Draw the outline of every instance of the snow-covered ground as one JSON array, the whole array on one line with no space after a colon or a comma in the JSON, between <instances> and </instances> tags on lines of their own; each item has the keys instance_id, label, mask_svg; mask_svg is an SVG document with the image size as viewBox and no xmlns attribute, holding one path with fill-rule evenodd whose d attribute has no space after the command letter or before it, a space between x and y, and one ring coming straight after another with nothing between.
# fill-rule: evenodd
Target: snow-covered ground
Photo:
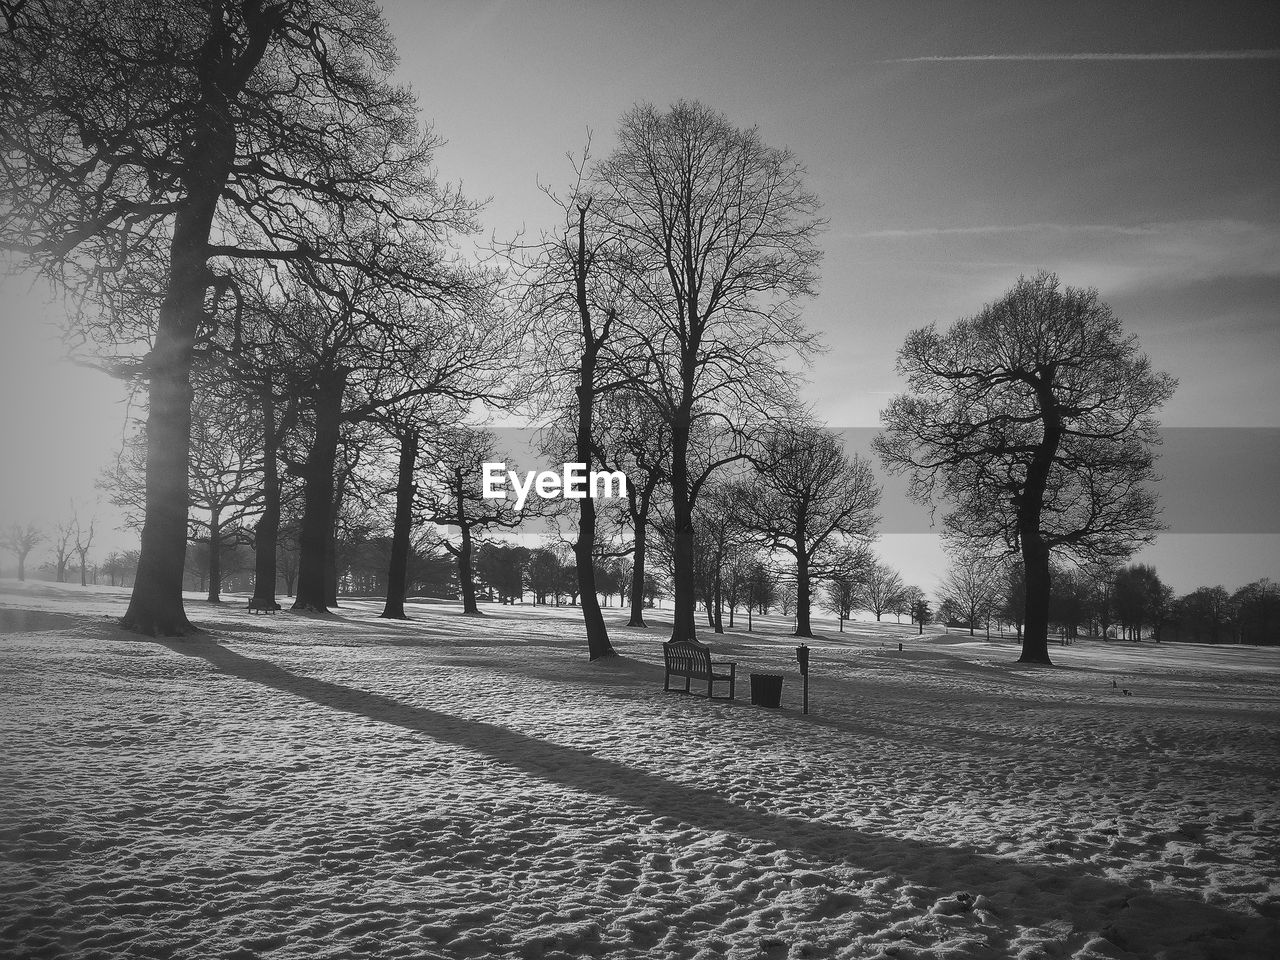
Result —
<instances>
[{"instance_id":1,"label":"snow-covered ground","mask_svg":"<svg viewBox=\"0 0 1280 960\"><path fill-rule=\"evenodd\" d=\"M1084 642L1053 650L1056 668L1018 666L1016 646L886 624L852 624L812 642L811 715L802 716L793 641L776 620L761 634L704 635L743 677L734 704L662 692L661 630L611 629L620 657L589 665L576 610L486 607L487 617L466 618L453 605L414 605L412 622L379 621L379 603L345 602L338 617L250 616L237 604L189 606L208 636L156 642L119 631L123 590L0 582L0 955L24 957L761 957L1276 957L1280 943L1280 649ZM782 711L749 705L749 672L785 673Z\"/></svg>"}]
</instances>

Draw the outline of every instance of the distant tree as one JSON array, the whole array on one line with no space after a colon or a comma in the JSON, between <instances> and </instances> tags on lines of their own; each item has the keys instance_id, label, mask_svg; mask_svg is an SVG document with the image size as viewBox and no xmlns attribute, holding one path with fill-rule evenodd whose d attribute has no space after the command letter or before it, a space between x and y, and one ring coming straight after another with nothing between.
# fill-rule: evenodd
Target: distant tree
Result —
<instances>
[{"instance_id":1,"label":"distant tree","mask_svg":"<svg viewBox=\"0 0 1280 960\"><path fill-rule=\"evenodd\" d=\"M1280 586L1267 577L1241 588L1232 596L1239 642L1248 644L1273 645L1280 643Z\"/></svg>"},{"instance_id":2,"label":"distant tree","mask_svg":"<svg viewBox=\"0 0 1280 960\"><path fill-rule=\"evenodd\" d=\"M1074 638L1079 636L1079 626L1087 617L1093 586L1087 574L1078 568L1054 566L1051 571L1050 622L1059 626L1064 637Z\"/></svg>"},{"instance_id":3,"label":"distant tree","mask_svg":"<svg viewBox=\"0 0 1280 960\"><path fill-rule=\"evenodd\" d=\"M490 593L490 599L496 599L503 603L513 603L522 599L525 573L529 566L531 553L528 549L522 546L492 542L480 544L476 554L475 571L477 579L487 587Z\"/></svg>"},{"instance_id":4,"label":"distant tree","mask_svg":"<svg viewBox=\"0 0 1280 960\"><path fill-rule=\"evenodd\" d=\"M735 129L724 116L700 104L682 101L665 112L647 104L636 106L621 119L616 150L592 171L589 187L604 224L626 250L626 296L635 309L620 317L638 354L643 382L656 410L671 430L670 484L672 523L673 640L695 638L694 508L703 486L724 461L710 458L696 466L697 447L690 448L701 420L743 420L785 402L790 393L784 371L784 360L812 344L798 317L797 302L814 292L820 252L814 240L819 229L816 198L804 189L802 168L789 152L768 147L755 129Z\"/></svg>"},{"instance_id":5,"label":"distant tree","mask_svg":"<svg viewBox=\"0 0 1280 960\"><path fill-rule=\"evenodd\" d=\"M111 552L99 565L99 571L110 579L110 586L124 585L126 576L130 572L131 568L125 556L118 552Z\"/></svg>"},{"instance_id":6,"label":"distant tree","mask_svg":"<svg viewBox=\"0 0 1280 960\"><path fill-rule=\"evenodd\" d=\"M22 525L13 522L3 532L0 545L14 554L18 564L18 581L25 581L25 561L31 550L45 539L45 535L40 528L32 524Z\"/></svg>"},{"instance_id":7,"label":"distant tree","mask_svg":"<svg viewBox=\"0 0 1280 960\"><path fill-rule=\"evenodd\" d=\"M723 614L726 570L742 550L743 529L740 508L743 498L743 489L735 484L711 481L704 489L694 510L695 547L694 556L695 595L703 601L709 625L715 633L724 633ZM664 531L668 539L668 552L674 557L675 542L668 526Z\"/></svg>"},{"instance_id":8,"label":"distant tree","mask_svg":"<svg viewBox=\"0 0 1280 960\"><path fill-rule=\"evenodd\" d=\"M1119 321L1093 290L1061 288L1055 275L1045 273L1022 279L1003 297L942 333L932 326L912 332L899 352L898 368L908 379L909 392L894 399L883 413L885 428L874 444L889 470L910 475L912 497L924 503L939 497L952 505L943 525L952 534L987 544L1000 543L1021 554L1027 580L1021 662L1047 663L1051 554L1085 561L1127 557L1159 529L1155 496L1143 485L1152 477L1157 430L1154 413L1172 394L1176 381L1153 370L1132 336L1124 337Z\"/></svg>"},{"instance_id":9,"label":"distant tree","mask_svg":"<svg viewBox=\"0 0 1280 960\"><path fill-rule=\"evenodd\" d=\"M57 524L54 536L50 541L53 556L55 575L58 583L66 582L67 568L74 549L74 538L77 524L73 512L73 517L65 521L61 521Z\"/></svg>"},{"instance_id":10,"label":"distant tree","mask_svg":"<svg viewBox=\"0 0 1280 960\"><path fill-rule=\"evenodd\" d=\"M795 636L810 637L811 579L824 579L831 571L830 563L842 541L869 538L878 519L874 512L881 492L866 461L846 455L837 437L813 423L784 422L766 432L752 461L757 473L755 480L741 490L735 509L741 525L767 548L787 552L795 562L797 599Z\"/></svg>"},{"instance_id":11,"label":"distant tree","mask_svg":"<svg viewBox=\"0 0 1280 960\"><path fill-rule=\"evenodd\" d=\"M620 606L633 606L632 591L635 587L633 574L634 570L633 561L625 556L614 560L612 564L613 574L616 578ZM638 587L643 592L643 582Z\"/></svg>"},{"instance_id":12,"label":"distant tree","mask_svg":"<svg viewBox=\"0 0 1280 960\"><path fill-rule=\"evenodd\" d=\"M908 622L911 622L912 613L913 597L910 593L911 587L907 586L896 598L891 604L888 611L893 614L898 622L901 623L904 616L908 618Z\"/></svg>"},{"instance_id":13,"label":"distant tree","mask_svg":"<svg viewBox=\"0 0 1280 960\"><path fill-rule=\"evenodd\" d=\"M594 578L596 588L604 598L606 608L610 598L620 590L619 572L616 562L604 563L597 562Z\"/></svg>"},{"instance_id":14,"label":"distant tree","mask_svg":"<svg viewBox=\"0 0 1280 960\"><path fill-rule=\"evenodd\" d=\"M871 558L867 549L844 544L832 558L826 578L825 587L828 605L837 613L839 621L839 631L843 633L843 624L858 607L863 578Z\"/></svg>"},{"instance_id":15,"label":"distant tree","mask_svg":"<svg viewBox=\"0 0 1280 960\"><path fill-rule=\"evenodd\" d=\"M650 573L646 575L644 586L644 594L646 606L651 607L655 606L660 599L667 594L667 587L659 577L654 573Z\"/></svg>"},{"instance_id":16,"label":"distant tree","mask_svg":"<svg viewBox=\"0 0 1280 960\"><path fill-rule=\"evenodd\" d=\"M629 594L631 602L629 626L647 627L644 617L645 596L644 583L647 573L649 537L651 520L660 487L667 475L671 447L669 426L642 391L612 391L603 397L596 414L594 439L597 454L604 469L623 471L627 478L627 498L625 512L620 518L630 529L631 556Z\"/></svg>"},{"instance_id":17,"label":"distant tree","mask_svg":"<svg viewBox=\"0 0 1280 960\"><path fill-rule=\"evenodd\" d=\"M1160 629L1170 610L1172 594L1169 588L1163 584L1154 567L1143 564L1135 564L1117 571L1114 588L1114 604L1118 620L1125 628L1129 639L1140 640L1146 627L1151 627L1155 641L1160 640Z\"/></svg>"},{"instance_id":18,"label":"distant tree","mask_svg":"<svg viewBox=\"0 0 1280 960\"><path fill-rule=\"evenodd\" d=\"M1009 559L1003 564L998 588L997 609L999 617L1006 622L1014 624L1017 636L1021 639L1026 606L1026 588L1025 571L1020 559Z\"/></svg>"},{"instance_id":19,"label":"distant tree","mask_svg":"<svg viewBox=\"0 0 1280 960\"><path fill-rule=\"evenodd\" d=\"M779 602L781 591L779 574L771 565L757 556L751 563L748 582L749 601L761 615L768 615L769 611Z\"/></svg>"},{"instance_id":20,"label":"distant tree","mask_svg":"<svg viewBox=\"0 0 1280 960\"><path fill-rule=\"evenodd\" d=\"M932 621L932 612L927 598L922 590L915 586L908 586L905 591L905 595L909 598L912 621L918 625L918 635L922 635L924 626Z\"/></svg>"},{"instance_id":21,"label":"distant tree","mask_svg":"<svg viewBox=\"0 0 1280 960\"><path fill-rule=\"evenodd\" d=\"M80 583L82 587L87 586L87 556L94 540L95 528L95 520L91 518L86 529L77 516L75 517L73 533L74 549L79 559L80 575Z\"/></svg>"},{"instance_id":22,"label":"distant tree","mask_svg":"<svg viewBox=\"0 0 1280 960\"><path fill-rule=\"evenodd\" d=\"M885 612L891 612L904 596L905 587L898 573L882 561L872 558L868 563L861 582L858 602L859 607L871 612L879 622Z\"/></svg>"},{"instance_id":23,"label":"distant tree","mask_svg":"<svg viewBox=\"0 0 1280 960\"><path fill-rule=\"evenodd\" d=\"M753 567L757 557L748 545L732 545L728 552L722 568L723 588L723 601L729 612L729 628L733 629L735 625L735 616L740 607L750 609L749 598Z\"/></svg>"},{"instance_id":24,"label":"distant tree","mask_svg":"<svg viewBox=\"0 0 1280 960\"><path fill-rule=\"evenodd\" d=\"M951 563L941 585L941 595L944 600L950 600L954 609L960 612L961 619L968 625L970 636L974 635L976 625L988 621L996 601L998 590L998 564L989 557L981 553L960 546L952 551Z\"/></svg>"},{"instance_id":25,"label":"distant tree","mask_svg":"<svg viewBox=\"0 0 1280 960\"><path fill-rule=\"evenodd\" d=\"M524 520L524 515L514 509L512 502L505 499L487 499L483 496L481 464L496 459L493 435L487 430L459 427L437 431L425 456L426 468L420 472L423 483L418 493L419 512L423 519L442 527L455 527L459 530L457 543L448 537L440 539L442 546L456 559L458 584L462 593L464 613L475 614L479 612L476 598L474 565L476 537L488 530L515 528ZM403 601L401 597L399 616L403 617ZM527 504L525 508L532 512L537 508ZM394 611L390 597L387 610ZM395 612L384 612L383 616L395 616Z\"/></svg>"},{"instance_id":26,"label":"distant tree","mask_svg":"<svg viewBox=\"0 0 1280 960\"><path fill-rule=\"evenodd\" d=\"M568 560L562 558L555 590L558 606L561 598L566 595L569 599L569 604L575 606L579 604L581 584L576 567L576 559Z\"/></svg>"},{"instance_id":27,"label":"distant tree","mask_svg":"<svg viewBox=\"0 0 1280 960\"><path fill-rule=\"evenodd\" d=\"M1217 643L1230 628L1233 618L1233 607L1231 594L1221 585L1213 587L1203 586L1176 600L1173 615L1182 639Z\"/></svg>"},{"instance_id":28,"label":"distant tree","mask_svg":"<svg viewBox=\"0 0 1280 960\"><path fill-rule=\"evenodd\" d=\"M526 577L529 588L533 594L535 604L546 604L549 597L558 597L560 588L564 581L561 562L555 551L549 548L541 547L533 550L530 554Z\"/></svg>"}]
</instances>

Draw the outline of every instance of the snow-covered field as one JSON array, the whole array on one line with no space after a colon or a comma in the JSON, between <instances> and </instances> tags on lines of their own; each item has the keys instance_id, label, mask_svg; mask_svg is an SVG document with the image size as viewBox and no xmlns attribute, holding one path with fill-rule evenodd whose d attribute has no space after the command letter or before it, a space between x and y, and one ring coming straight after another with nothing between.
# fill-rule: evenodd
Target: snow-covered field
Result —
<instances>
[{"instance_id":1,"label":"snow-covered field","mask_svg":"<svg viewBox=\"0 0 1280 960\"><path fill-rule=\"evenodd\" d=\"M588 665L577 611L488 607L485 618L464 618L453 605L414 606L412 623L377 620L380 604L349 602L336 618L250 616L237 604L190 606L208 636L156 642L118 631L123 590L0 582L0 957L690 957L710 958L853 957L1276 957L1280 947L1280 649L1082 643L1053 650L1056 668L1019 667L1015 645L861 623L812 643L811 715L802 716L793 641L776 620L760 635L703 636L740 669L737 703L662 693L661 630L612 629L621 657ZM747 673L785 673L782 711L751 707Z\"/></svg>"}]
</instances>

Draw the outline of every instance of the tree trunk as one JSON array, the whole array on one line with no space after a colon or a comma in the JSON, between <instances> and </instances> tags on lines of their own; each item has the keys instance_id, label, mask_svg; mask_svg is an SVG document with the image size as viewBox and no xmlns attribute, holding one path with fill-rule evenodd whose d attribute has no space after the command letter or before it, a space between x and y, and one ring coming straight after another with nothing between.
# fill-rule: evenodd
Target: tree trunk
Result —
<instances>
[{"instance_id":1,"label":"tree trunk","mask_svg":"<svg viewBox=\"0 0 1280 960\"><path fill-rule=\"evenodd\" d=\"M22 551L17 554L18 564L18 579L21 583L25 581L25 561L28 551Z\"/></svg>"},{"instance_id":2,"label":"tree trunk","mask_svg":"<svg viewBox=\"0 0 1280 960\"><path fill-rule=\"evenodd\" d=\"M1049 476L1061 437L1062 427L1053 391L1051 374L1046 374L1036 385L1037 399L1044 422L1042 438L1028 466L1025 481L1017 499L1017 523L1026 580L1022 652L1018 662L1050 664L1048 641L1050 592L1049 550L1040 532L1040 521Z\"/></svg>"},{"instance_id":3,"label":"tree trunk","mask_svg":"<svg viewBox=\"0 0 1280 960\"><path fill-rule=\"evenodd\" d=\"M339 502L335 494L332 516L330 523L330 533L326 541L323 576L325 605L328 609L338 605L339 587L339 581L337 561L337 539L336 522Z\"/></svg>"},{"instance_id":4,"label":"tree trunk","mask_svg":"<svg viewBox=\"0 0 1280 960\"><path fill-rule=\"evenodd\" d=\"M654 482L647 479L645 491L638 501L629 482L628 490L632 500L632 517L635 534L633 566L631 586L629 626L648 628L643 615L644 604L645 572L647 537L647 515Z\"/></svg>"},{"instance_id":5,"label":"tree trunk","mask_svg":"<svg viewBox=\"0 0 1280 960\"><path fill-rule=\"evenodd\" d=\"M672 640L696 640L694 549L694 533L692 507L689 496L688 468L687 464L690 423L690 412L681 408L673 418L672 429L672 501L674 522L673 565L673 619Z\"/></svg>"},{"instance_id":6,"label":"tree trunk","mask_svg":"<svg viewBox=\"0 0 1280 960\"><path fill-rule=\"evenodd\" d=\"M475 615L479 614L472 561L473 547L469 524L463 523L461 527L461 544L457 554L460 586L462 592L463 606L463 613Z\"/></svg>"},{"instance_id":7,"label":"tree trunk","mask_svg":"<svg viewBox=\"0 0 1280 960\"><path fill-rule=\"evenodd\" d=\"M407 582L407 570L412 528L412 512L416 489L414 482L414 472L417 458L419 437L417 429L407 429L400 437L398 479L396 491L396 505L386 599L382 618L407 619L404 607Z\"/></svg>"},{"instance_id":8,"label":"tree trunk","mask_svg":"<svg viewBox=\"0 0 1280 960\"><path fill-rule=\"evenodd\" d=\"M795 636L809 638L813 636L811 628L810 612L811 598L811 590L809 570L809 559L804 549L803 533L796 536L797 584L797 616Z\"/></svg>"},{"instance_id":9,"label":"tree trunk","mask_svg":"<svg viewBox=\"0 0 1280 960\"><path fill-rule=\"evenodd\" d=\"M1026 588L1021 656L1018 662L1049 664L1048 641L1049 618L1048 613L1050 584L1049 553L1040 538L1038 528L1033 531L1024 531L1021 535L1022 554L1025 570Z\"/></svg>"},{"instance_id":10,"label":"tree trunk","mask_svg":"<svg viewBox=\"0 0 1280 960\"><path fill-rule=\"evenodd\" d=\"M208 587L207 599L209 603L220 603L221 573L222 529L220 510L216 507L210 512L210 528L209 547L207 559Z\"/></svg>"},{"instance_id":11,"label":"tree trunk","mask_svg":"<svg viewBox=\"0 0 1280 960\"><path fill-rule=\"evenodd\" d=\"M579 208L577 259L575 265L575 291L583 340L583 349L577 388L577 407L576 454L577 462L584 464L589 477L592 460L592 423L597 353L604 337L596 338L590 313L587 286L588 265L585 220L590 201ZM578 535L573 549L577 562L577 579L587 637L589 661L615 655L599 604L596 589L594 557L596 516L594 500L588 495L579 500Z\"/></svg>"},{"instance_id":12,"label":"tree trunk","mask_svg":"<svg viewBox=\"0 0 1280 960\"><path fill-rule=\"evenodd\" d=\"M723 601L722 594L721 558L717 557L713 586L714 612L713 625L714 631L718 634L724 634L722 618Z\"/></svg>"},{"instance_id":13,"label":"tree trunk","mask_svg":"<svg viewBox=\"0 0 1280 960\"><path fill-rule=\"evenodd\" d=\"M207 264L207 248L215 211L235 158L236 136L229 102L250 79L278 23L265 18L251 29L247 43L238 50L233 44L208 42L202 49L198 70L205 78L219 77L203 85L204 108L191 126L196 139L184 149L182 179L187 192L186 203L175 213L165 294L158 313L157 331L148 359L148 406L145 510L138 563L130 603L120 625L143 634L177 636L194 631L183 609L182 587L186 547L192 391L190 377L195 342L205 317L205 295L212 277Z\"/></svg>"},{"instance_id":14,"label":"tree trunk","mask_svg":"<svg viewBox=\"0 0 1280 960\"><path fill-rule=\"evenodd\" d=\"M458 567L459 586L462 593L463 607L464 614L479 615L473 565L474 547L471 532L471 522L466 514L465 480L461 466L454 468L452 492L456 506L456 514L461 536L460 546L456 552ZM491 584L489 600L493 600Z\"/></svg>"},{"instance_id":15,"label":"tree trunk","mask_svg":"<svg viewBox=\"0 0 1280 960\"><path fill-rule=\"evenodd\" d=\"M292 610L323 612L328 611L329 563L332 548L334 521L334 469L339 438L342 401L346 378L344 373L323 377L317 384L315 408L315 436L304 467L304 510L299 532L299 560L296 596Z\"/></svg>"},{"instance_id":16,"label":"tree trunk","mask_svg":"<svg viewBox=\"0 0 1280 960\"><path fill-rule=\"evenodd\" d=\"M274 400L270 385L266 384L259 390L260 410L262 415L263 481L263 511L255 530L255 576L253 601L262 604L275 604L280 513L281 485L279 476L277 427L275 419Z\"/></svg>"},{"instance_id":17,"label":"tree trunk","mask_svg":"<svg viewBox=\"0 0 1280 960\"><path fill-rule=\"evenodd\" d=\"M144 525L141 532L139 560L129 605L121 623L124 628L149 635L181 636L194 630L184 611L182 593L187 536L188 482L192 392L190 377L195 339L204 315L204 298L210 276L205 251L220 183L209 185L192 204L176 215L167 289L159 311L158 326L148 365L149 375Z\"/></svg>"}]
</instances>

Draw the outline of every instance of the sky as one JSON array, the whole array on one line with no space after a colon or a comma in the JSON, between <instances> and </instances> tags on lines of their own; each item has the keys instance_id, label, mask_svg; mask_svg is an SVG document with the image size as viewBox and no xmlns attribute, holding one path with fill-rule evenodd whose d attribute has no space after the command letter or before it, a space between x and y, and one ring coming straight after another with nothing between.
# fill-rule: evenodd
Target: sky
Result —
<instances>
[{"instance_id":1,"label":"sky","mask_svg":"<svg viewBox=\"0 0 1280 960\"><path fill-rule=\"evenodd\" d=\"M804 397L820 420L837 428L871 427L902 382L893 369L896 352L910 329L972 315L1026 274L1049 268L1070 286L1095 286L1154 361L1180 381L1161 418L1170 428L1280 427L1280 13L1280 5L1213 3L910 3L555 0L398 0L383 5L402 57L397 76L416 90L424 117L447 142L436 155L439 175L487 202L484 239L554 226L556 212L539 185L565 186L573 176L568 154L607 155L619 117L636 103L699 99L797 155L827 219L820 291L803 312L828 347L805 371ZM0 477L12 510L55 515L60 502L92 497L83 480L109 458L120 433L120 393L102 375L55 363L31 297L9 282L0 306L5 326L0 428L19 437ZM1236 586L1263 576L1280 577L1280 530L1268 516L1255 529L1168 534L1142 555L1181 591L1209 582ZM1255 500L1267 499L1278 432L1258 432L1263 448L1203 458ZM889 533L881 551L913 580L928 583L944 562L927 533Z\"/></svg>"}]
</instances>

